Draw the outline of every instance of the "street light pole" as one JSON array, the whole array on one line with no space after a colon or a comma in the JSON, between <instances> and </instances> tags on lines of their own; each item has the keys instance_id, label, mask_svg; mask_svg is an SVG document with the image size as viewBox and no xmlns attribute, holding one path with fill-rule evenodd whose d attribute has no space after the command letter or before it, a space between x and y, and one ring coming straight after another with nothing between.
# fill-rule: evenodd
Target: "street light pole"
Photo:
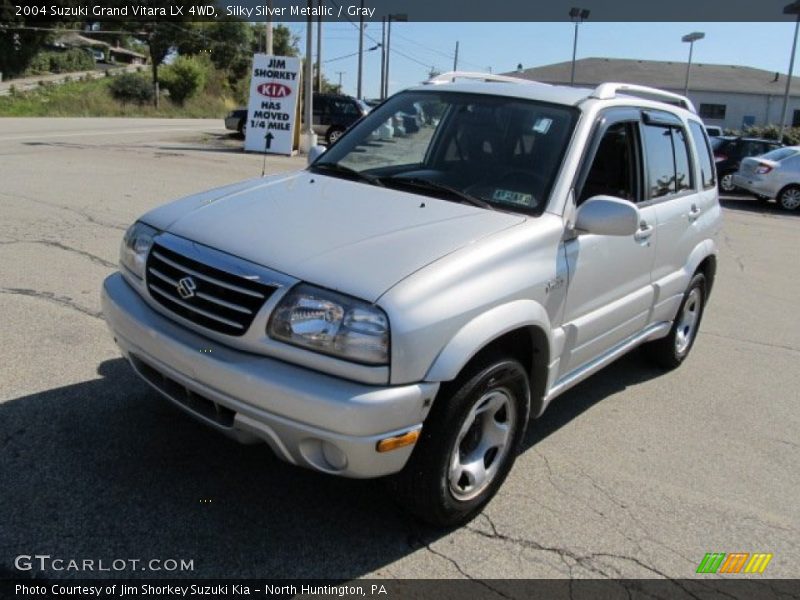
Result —
<instances>
[{"instance_id":1,"label":"street light pole","mask_svg":"<svg viewBox=\"0 0 800 600\"><path fill-rule=\"evenodd\" d=\"M788 109L788 103L793 72L798 35L798 31L800 28L800 0L796 1L784 7L783 14L792 14L796 15L796 19L795 28L788 72L783 101L780 125L779 140L777 141L782 142L785 129Z\"/></svg>"},{"instance_id":2,"label":"street light pole","mask_svg":"<svg viewBox=\"0 0 800 600\"><path fill-rule=\"evenodd\" d=\"M407 14L389 14L387 18L386 58L385 74L384 85L384 98L388 96L390 68L391 48L391 25L393 21L398 22L403 22L407 21Z\"/></svg>"},{"instance_id":3,"label":"street light pole","mask_svg":"<svg viewBox=\"0 0 800 600\"><path fill-rule=\"evenodd\" d=\"M316 87L317 92L322 92L322 15L322 10L320 10L320 14L317 21L317 46L315 87ZM319 8L322 9L324 0L319 0L318 3Z\"/></svg>"},{"instance_id":4,"label":"street light pole","mask_svg":"<svg viewBox=\"0 0 800 600\"><path fill-rule=\"evenodd\" d=\"M363 8L364 10L364 0L361 0L361 7L359 25L359 45L358 56L357 93L356 98L361 99L362 97L363 60L364 25Z\"/></svg>"},{"instance_id":5,"label":"street light pole","mask_svg":"<svg viewBox=\"0 0 800 600\"><path fill-rule=\"evenodd\" d=\"M569 15L574 24L574 34L570 81L570 85L574 87L577 48L578 32L579 24L583 22L590 16L590 10L574 7L569 10Z\"/></svg>"},{"instance_id":6,"label":"street light pole","mask_svg":"<svg viewBox=\"0 0 800 600\"><path fill-rule=\"evenodd\" d=\"M705 34L702 32L694 32L682 36L682 42L689 43L690 47L685 79L684 96L688 96L690 76L690 71L692 62L693 50L693 46L694 42L704 38Z\"/></svg>"}]
</instances>

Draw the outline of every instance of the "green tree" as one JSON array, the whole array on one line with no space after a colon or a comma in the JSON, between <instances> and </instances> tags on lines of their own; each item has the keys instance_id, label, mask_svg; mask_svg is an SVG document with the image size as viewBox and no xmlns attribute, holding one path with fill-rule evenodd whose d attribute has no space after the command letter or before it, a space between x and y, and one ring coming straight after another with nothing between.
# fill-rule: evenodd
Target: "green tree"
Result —
<instances>
[{"instance_id":1,"label":"green tree","mask_svg":"<svg viewBox=\"0 0 800 600\"><path fill-rule=\"evenodd\" d=\"M273 25L273 54L280 56L299 56L299 36L292 33L289 28L281 24ZM266 25L259 23L252 28L254 33L251 50L251 53L264 52L266 40Z\"/></svg>"},{"instance_id":2,"label":"green tree","mask_svg":"<svg viewBox=\"0 0 800 600\"><path fill-rule=\"evenodd\" d=\"M165 86L169 92L171 100L177 104L183 105L185 100L197 93L204 86L207 76L207 70L206 65L202 64L199 59L192 57L179 57L167 68L164 78Z\"/></svg>"}]
</instances>

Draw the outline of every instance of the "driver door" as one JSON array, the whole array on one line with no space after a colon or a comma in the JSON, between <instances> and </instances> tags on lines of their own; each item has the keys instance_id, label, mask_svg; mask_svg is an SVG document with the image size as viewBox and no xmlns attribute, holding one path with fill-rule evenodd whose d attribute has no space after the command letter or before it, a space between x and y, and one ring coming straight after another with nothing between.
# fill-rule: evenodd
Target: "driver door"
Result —
<instances>
[{"instance_id":1,"label":"driver door","mask_svg":"<svg viewBox=\"0 0 800 600\"><path fill-rule=\"evenodd\" d=\"M560 362L559 376L563 377L606 353L647 326L654 297L651 274L655 258L657 224L655 208L644 204L644 161L639 127L640 115L637 109L613 109L601 116L578 176L574 196L578 207L589 198L599 195L612 196L638 203L641 215L640 229L631 236L614 236L579 233L564 243L569 275L564 320L565 346Z\"/></svg>"}]
</instances>

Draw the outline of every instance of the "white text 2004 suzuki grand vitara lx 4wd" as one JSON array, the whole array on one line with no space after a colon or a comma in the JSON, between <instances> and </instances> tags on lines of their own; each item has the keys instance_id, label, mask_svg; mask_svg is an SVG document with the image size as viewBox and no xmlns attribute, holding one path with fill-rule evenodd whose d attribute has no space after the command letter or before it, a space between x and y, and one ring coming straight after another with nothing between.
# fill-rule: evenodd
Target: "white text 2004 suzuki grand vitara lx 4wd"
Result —
<instances>
[{"instance_id":1,"label":"white text 2004 suzuki grand vitara lx 4wd","mask_svg":"<svg viewBox=\"0 0 800 600\"><path fill-rule=\"evenodd\" d=\"M327 473L363 478L389 475L401 503L431 523L450 524L468 520L493 496L511 468L530 417L538 417L554 397L641 343L656 361L668 368L678 366L691 350L716 271L715 235L721 222L713 159L702 123L686 98L649 88L609 83L592 90L559 87L494 76L448 74L387 99L302 171L256 179L188 197L148 212L126 232L119 271L104 282L103 311L115 338L139 376L194 416L242 441L264 440L284 460ZM406 127L387 133L398 114Z\"/></svg>"}]
</instances>

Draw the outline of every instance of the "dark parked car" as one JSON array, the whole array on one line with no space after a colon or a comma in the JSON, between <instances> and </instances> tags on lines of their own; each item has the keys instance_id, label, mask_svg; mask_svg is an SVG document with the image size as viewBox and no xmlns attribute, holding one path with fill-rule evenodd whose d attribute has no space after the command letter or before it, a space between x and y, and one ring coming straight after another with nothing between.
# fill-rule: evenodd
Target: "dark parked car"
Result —
<instances>
[{"instance_id":1,"label":"dark parked car","mask_svg":"<svg viewBox=\"0 0 800 600\"><path fill-rule=\"evenodd\" d=\"M744 158L761 155L782 146L778 141L745 137L721 136L710 139L715 159L719 187L721 191L730 193L737 189L733 182L733 174L737 172L741 162Z\"/></svg>"},{"instance_id":2,"label":"dark parked car","mask_svg":"<svg viewBox=\"0 0 800 600\"><path fill-rule=\"evenodd\" d=\"M324 138L328 144L333 143L349 127L369 111L369 107L355 98L344 95L320 93L313 93L313 129L316 134ZM228 130L237 131L244 137L247 125L247 108L242 108L230 112L225 119L225 126Z\"/></svg>"},{"instance_id":3,"label":"dark parked car","mask_svg":"<svg viewBox=\"0 0 800 600\"><path fill-rule=\"evenodd\" d=\"M242 108L231 111L224 120L226 129L234 131L238 131L241 136L244 137L246 132L247 120L247 108Z\"/></svg>"},{"instance_id":4,"label":"dark parked car","mask_svg":"<svg viewBox=\"0 0 800 600\"><path fill-rule=\"evenodd\" d=\"M313 97L313 130L319 136L323 137L328 144L335 142L341 134L360 118L369 112L369 107L365 104L353 97L344 95L315 93Z\"/></svg>"}]
</instances>

